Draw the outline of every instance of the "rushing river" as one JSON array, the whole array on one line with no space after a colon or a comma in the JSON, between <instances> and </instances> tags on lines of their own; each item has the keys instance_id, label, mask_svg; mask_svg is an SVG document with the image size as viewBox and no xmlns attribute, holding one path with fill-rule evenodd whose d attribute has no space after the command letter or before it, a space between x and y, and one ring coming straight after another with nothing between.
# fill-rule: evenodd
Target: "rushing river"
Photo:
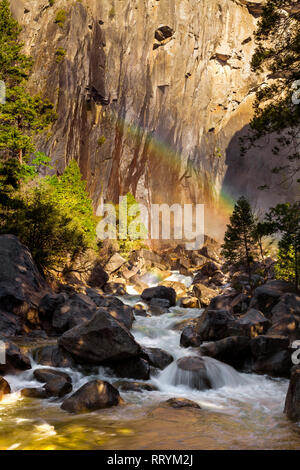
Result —
<instances>
[{"instance_id":1,"label":"rushing river","mask_svg":"<svg viewBox=\"0 0 300 470\"><path fill-rule=\"evenodd\" d=\"M151 378L150 382L158 387L159 391L143 392L120 392L126 404L117 407L79 415L68 414L60 409L61 401L53 399L43 400L22 398L19 391L26 387L41 386L32 378L33 370L27 371L17 376L5 376L14 391L0 403L0 449L48 449L140 449L300 449L300 425L289 422L283 413L284 403L289 381L282 379L272 379L265 376L239 373L229 366L210 358L205 358L206 366L209 376L214 388L206 391L199 391L189 388L188 383L175 386L178 370L175 363L170 364L167 368ZM137 341L144 346L161 348L169 352L177 359L195 353L191 350L180 348L180 331L173 327L183 320L201 315L202 310L173 307L165 314L159 316L137 317L133 327L133 333ZM110 375L108 370L100 368L87 375L70 369L62 369L72 376L74 389L95 378L104 379L113 383L118 379ZM172 397L185 397L198 403L202 409L187 408L174 409L161 403ZM128 295L121 300L133 306L140 298L134 295ZM42 367L32 361L33 369Z\"/></svg>"}]
</instances>

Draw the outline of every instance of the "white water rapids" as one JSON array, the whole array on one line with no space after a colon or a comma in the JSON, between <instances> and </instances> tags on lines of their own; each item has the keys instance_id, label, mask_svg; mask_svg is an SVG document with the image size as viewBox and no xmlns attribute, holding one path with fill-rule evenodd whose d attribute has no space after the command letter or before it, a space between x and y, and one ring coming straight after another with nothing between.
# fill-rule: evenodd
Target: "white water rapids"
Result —
<instances>
[{"instance_id":1,"label":"white water rapids","mask_svg":"<svg viewBox=\"0 0 300 470\"><path fill-rule=\"evenodd\" d=\"M203 311L199 309L186 309L176 306L163 315L143 317L137 316L133 326L132 332L137 342L146 347L160 348L172 354L174 361L164 370L151 377L149 382L157 387L159 391L127 392L120 392L127 405L84 415L77 418L60 410L61 400L30 400L21 398L19 391L26 387L38 387L42 385L33 379L33 369L42 367L32 361L32 369L17 376L5 376L14 392L0 404L0 422L12 430L12 439L2 447L0 434L0 448L10 448L17 445L17 448L42 448L36 442L36 426L45 426L48 441L56 448L69 448L69 444L63 441L75 422L90 433L105 434L105 448L133 448L140 445L140 448L152 448L150 443L142 447L143 432L145 441L148 437L147 423L152 423L151 438L156 443L153 433L157 431L157 440L156 449L160 445L170 449L175 448L174 441L175 437L170 435L163 445L158 436L164 432L172 432L159 429L167 425L154 412L161 402L173 397L183 397L197 402L203 408L197 412L206 412L206 431L209 435L210 425L214 430L210 432L215 435L215 425L221 434L216 443L216 448L256 448L258 436L268 433L268 443L263 448L272 448L270 441L273 432L277 448L282 444L282 434L288 436L292 432L289 442L296 438L296 449L300 444L299 432L288 422L283 414L284 402L289 382L284 379L273 379L266 376L240 373L228 365L211 358L204 358L208 375L213 388L205 391L195 390L189 386L189 374L181 370L182 377L178 386L178 369L175 361L185 356L195 356L195 350L180 348L180 339L181 331L175 328L176 324L184 320L201 316ZM61 369L72 377L74 391L87 382L96 378L114 383L118 378L111 375L108 369L100 367L87 375L79 370ZM181 428L177 433L185 433L178 444L179 448L214 448L214 439L202 442L199 435L191 437L189 425L192 416L180 415L186 420L184 432ZM132 443L128 437L120 436L117 431L112 432L119 422L130 424L132 420L132 433L138 432L139 437ZM75 430L69 437L76 441L77 448L99 448L93 441L85 441L84 433L77 442ZM129 306L142 301L132 288L128 288L130 293L120 299ZM14 437L16 422L19 427L27 425L31 429L24 442L20 440L19 434ZM236 433L246 432L254 438L250 445L245 437L238 437ZM171 410L167 416L171 416L175 413L188 413L182 410ZM99 417L104 420L109 419L109 425L105 422L105 428ZM172 274L172 280L178 280L177 274ZM216 416L220 416L221 423L216 423ZM2 442L7 442L6 436L2 435ZM191 278L186 278L184 282L189 283ZM150 411L151 418L147 417ZM242 429L238 431L237 426Z\"/></svg>"}]
</instances>

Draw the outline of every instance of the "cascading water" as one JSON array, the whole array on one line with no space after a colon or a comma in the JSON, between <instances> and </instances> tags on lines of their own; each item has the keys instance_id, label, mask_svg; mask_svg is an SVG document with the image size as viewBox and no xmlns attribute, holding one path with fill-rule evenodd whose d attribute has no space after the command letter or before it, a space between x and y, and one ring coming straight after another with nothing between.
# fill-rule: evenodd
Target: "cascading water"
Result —
<instances>
[{"instance_id":1,"label":"cascading water","mask_svg":"<svg viewBox=\"0 0 300 470\"><path fill-rule=\"evenodd\" d=\"M193 372L179 368L177 362L197 354L196 350L180 348L180 330L175 326L186 320L198 317L203 313L201 309L184 309L177 306L169 309L168 313L158 316L136 317L132 332L138 342L145 347L160 348L173 355L174 361L164 370L151 377L150 382L157 387L158 391L121 392L126 405L77 416L71 415L60 410L61 400L53 399L43 400L23 399L19 392L22 388L42 385L33 380L33 370L41 366L32 361L33 369L15 376L6 376L14 393L0 403L0 449L95 449L99 448L122 449L153 448L158 449L255 448L300 448L299 428L286 420L282 410L289 381L250 374L239 373L230 366L208 357L202 358L210 387L202 389L191 379ZM74 391L87 382L96 378L107 380L112 383L118 380L108 369L101 367L88 371L61 369L72 377ZM160 404L173 397L187 398L196 402L201 406L201 410L175 410ZM142 300L130 286L127 295L121 298L124 303L134 305ZM178 274L172 273L172 281L179 281ZM190 278L184 279L180 276L180 281L190 282ZM155 279L151 277L151 283L155 286Z\"/></svg>"}]
</instances>

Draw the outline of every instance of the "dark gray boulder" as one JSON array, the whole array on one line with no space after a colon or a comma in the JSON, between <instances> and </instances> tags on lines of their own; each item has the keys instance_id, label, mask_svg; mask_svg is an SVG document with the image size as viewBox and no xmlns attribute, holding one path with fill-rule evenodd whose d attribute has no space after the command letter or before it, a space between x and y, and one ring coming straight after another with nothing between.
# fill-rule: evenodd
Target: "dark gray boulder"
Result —
<instances>
[{"instance_id":1,"label":"dark gray boulder","mask_svg":"<svg viewBox=\"0 0 300 470\"><path fill-rule=\"evenodd\" d=\"M263 285L256 288L253 296L250 303L250 307L258 310L262 312L268 318L272 316L272 310L278 302L281 296L287 293L294 293L295 287L291 284L285 281L279 280L272 280Z\"/></svg>"},{"instance_id":2,"label":"dark gray boulder","mask_svg":"<svg viewBox=\"0 0 300 470\"><path fill-rule=\"evenodd\" d=\"M188 408L201 409L200 405L193 401L188 399L182 398L171 398L161 404L177 409Z\"/></svg>"},{"instance_id":3,"label":"dark gray boulder","mask_svg":"<svg viewBox=\"0 0 300 470\"><path fill-rule=\"evenodd\" d=\"M167 352L161 349L157 348L148 348L144 347L142 353L142 357L143 357L148 361L150 365L154 367L162 370L166 368L169 364L171 364L174 360L173 356Z\"/></svg>"},{"instance_id":4,"label":"dark gray boulder","mask_svg":"<svg viewBox=\"0 0 300 470\"><path fill-rule=\"evenodd\" d=\"M15 373L18 371L22 371L27 370L31 368L31 364L29 359L27 355L21 351L21 350L18 346L8 339L0 336L0 340L5 344L5 364L0 364L0 373L4 375L11 373Z\"/></svg>"},{"instance_id":5,"label":"dark gray boulder","mask_svg":"<svg viewBox=\"0 0 300 470\"><path fill-rule=\"evenodd\" d=\"M95 380L90 382L89 382L84 385L72 395L64 401L61 407L64 410L71 413L75 413L86 412L116 406L122 402L118 390L108 383L100 380Z\"/></svg>"},{"instance_id":6,"label":"dark gray boulder","mask_svg":"<svg viewBox=\"0 0 300 470\"><path fill-rule=\"evenodd\" d=\"M196 325L195 331L202 341L213 341L217 340L222 339L228 336L231 336L230 331L230 327L235 319L227 310L206 310L199 319Z\"/></svg>"},{"instance_id":7,"label":"dark gray boulder","mask_svg":"<svg viewBox=\"0 0 300 470\"><path fill-rule=\"evenodd\" d=\"M33 352L33 356L36 362L41 365L46 366L52 367L71 368L75 368L75 362L71 355L64 349L56 345L49 345L38 348Z\"/></svg>"},{"instance_id":8,"label":"dark gray boulder","mask_svg":"<svg viewBox=\"0 0 300 470\"><path fill-rule=\"evenodd\" d=\"M258 357L264 356L269 354L273 354L280 351L288 349L290 342L288 337L284 336L276 335L272 336L266 335L260 335L250 340L250 346L253 356Z\"/></svg>"},{"instance_id":9,"label":"dark gray boulder","mask_svg":"<svg viewBox=\"0 0 300 470\"><path fill-rule=\"evenodd\" d=\"M199 347L202 342L201 338L200 337L195 330L195 329L192 325L187 325L183 330L180 339L180 346L185 348L192 347Z\"/></svg>"},{"instance_id":10,"label":"dark gray boulder","mask_svg":"<svg viewBox=\"0 0 300 470\"><path fill-rule=\"evenodd\" d=\"M135 357L116 363L111 366L116 376L122 378L127 378L141 380L148 380L150 377L150 366L148 362L144 359L139 357Z\"/></svg>"},{"instance_id":11,"label":"dark gray boulder","mask_svg":"<svg viewBox=\"0 0 300 470\"><path fill-rule=\"evenodd\" d=\"M9 394L11 393L11 389L9 384L4 378L0 376L0 403L4 396L5 395Z\"/></svg>"},{"instance_id":12,"label":"dark gray boulder","mask_svg":"<svg viewBox=\"0 0 300 470\"><path fill-rule=\"evenodd\" d=\"M204 360L200 357L196 356L188 356L180 359L176 362L177 366L177 370L174 379L174 385L186 385L192 388L199 390L204 390L212 388L207 372Z\"/></svg>"},{"instance_id":13,"label":"dark gray boulder","mask_svg":"<svg viewBox=\"0 0 300 470\"><path fill-rule=\"evenodd\" d=\"M237 320L231 324L229 329L232 335L243 336L247 336L250 338L252 338L259 334L263 334L271 327L271 322L259 311L252 308L249 310Z\"/></svg>"},{"instance_id":14,"label":"dark gray boulder","mask_svg":"<svg viewBox=\"0 0 300 470\"><path fill-rule=\"evenodd\" d=\"M52 319L52 326L57 332L62 333L74 327L91 319L93 316L97 308L93 301L87 296L83 294L79 294L75 293L70 296L67 301L58 306L58 308L54 311Z\"/></svg>"},{"instance_id":15,"label":"dark gray boulder","mask_svg":"<svg viewBox=\"0 0 300 470\"><path fill-rule=\"evenodd\" d=\"M245 336L231 336L215 342L210 342L200 346L200 351L203 356L209 356L228 364L236 368L242 368L246 360L250 357L251 353L249 345L250 339Z\"/></svg>"},{"instance_id":16,"label":"dark gray boulder","mask_svg":"<svg viewBox=\"0 0 300 470\"><path fill-rule=\"evenodd\" d=\"M77 362L83 363L98 364L109 363L123 360L138 356L141 352L141 348L136 342L128 330L105 310L100 308L96 312L91 320L68 331L59 339L59 345L69 352Z\"/></svg>"},{"instance_id":17,"label":"dark gray boulder","mask_svg":"<svg viewBox=\"0 0 300 470\"><path fill-rule=\"evenodd\" d=\"M146 301L149 302L154 298L161 299L165 299L169 301L170 302L170 306L175 306L176 304L176 292L172 287L160 286L155 286L157 287L153 287L145 289L142 293L141 298Z\"/></svg>"}]
</instances>

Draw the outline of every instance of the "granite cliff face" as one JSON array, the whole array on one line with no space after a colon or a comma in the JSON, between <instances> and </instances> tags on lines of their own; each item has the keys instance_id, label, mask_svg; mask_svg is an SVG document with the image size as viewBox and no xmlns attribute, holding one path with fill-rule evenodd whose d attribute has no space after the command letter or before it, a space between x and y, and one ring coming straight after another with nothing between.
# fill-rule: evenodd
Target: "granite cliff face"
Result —
<instances>
[{"instance_id":1,"label":"granite cliff face","mask_svg":"<svg viewBox=\"0 0 300 470\"><path fill-rule=\"evenodd\" d=\"M226 195L235 195L242 191L254 200L266 205L285 198L286 189L264 195L255 189L271 177L265 168L275 166L269 162L270 148L267 143L261 151L253 151L241 160L237 139L246 128L251 116L254 91L262 79L251 72L250 63L254 48L254 32L261 9L262 0L83 0L79 2L58 0L50 7L48 0L11 0L12 11L23 26L23 37L26 52L34 57L35 63L30 85L35 92L40 91L55 103L59 117L50 133L39 137L41 148L50 155L60 172L71 158L76 158L88 183L96 208L101 201L118 200L119 195L131 191L140 201L173 203L206 202L208 210L215 210L206 219L207 232L212 231L223 216L222 201ZM66 13L66 20L61 24L56 23L57 13L63 9ZM65 55L58 57L60 48Z\"/></svg>"}]
</instances>

